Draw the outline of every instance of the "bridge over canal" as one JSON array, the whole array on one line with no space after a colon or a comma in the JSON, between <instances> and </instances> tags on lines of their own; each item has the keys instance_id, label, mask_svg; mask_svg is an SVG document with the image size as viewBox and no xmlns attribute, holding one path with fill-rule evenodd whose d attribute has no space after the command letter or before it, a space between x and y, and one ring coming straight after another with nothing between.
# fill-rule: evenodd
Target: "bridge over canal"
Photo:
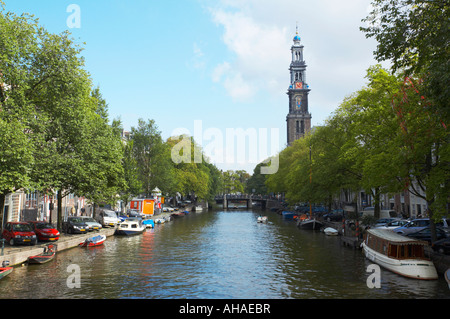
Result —
<instances>
[{"instance_id":1,"label":"bridge over canal","mask_svg":"<svg viewBox=\"0 0 450 319\"><path fill-rule=\"evenodd\" d=\"M244 206L248 209L252 208L255 204L263 209L281 206L281 202L275 197L263 196L258 196L246 194L236 195L227 194L223 195L219 195L215 197L216 204L222 204L224 209L239 207L242 207L235 204L246 205Z\"/></svg>"}]
</instances>

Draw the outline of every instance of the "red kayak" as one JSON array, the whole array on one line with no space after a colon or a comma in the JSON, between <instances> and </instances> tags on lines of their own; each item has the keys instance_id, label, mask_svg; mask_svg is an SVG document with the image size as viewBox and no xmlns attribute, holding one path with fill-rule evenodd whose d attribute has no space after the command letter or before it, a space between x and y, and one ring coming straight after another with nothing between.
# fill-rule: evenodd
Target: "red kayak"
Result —
<instances>
[{"instance_id":1,"label":"red kayak","mask_svg":"<svg viewBox=\"0 0 450 319\"><path fill-rule=\"evenodd\" d=\"M105 242L106 238L106 236L104 235L99 235L92 237L88 238L83 242L78 245L81 247L92 247L101 245Z\"/></svg>"}]
</instances>

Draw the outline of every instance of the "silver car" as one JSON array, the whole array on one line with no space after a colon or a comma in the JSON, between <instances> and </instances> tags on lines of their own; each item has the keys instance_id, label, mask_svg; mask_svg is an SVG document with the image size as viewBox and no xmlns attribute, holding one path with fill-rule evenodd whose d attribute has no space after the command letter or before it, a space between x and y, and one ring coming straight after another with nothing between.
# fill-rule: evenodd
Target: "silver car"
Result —
<instances>
[{"instance_id":1,"label":"silver car","mask_svg":"<svg viewBox=\"0 0 450 319\"><path fill-rule=\"evenodd\" d=\"M83 221L88 227L88 231L100 230L102 229L102 225L95 220L91 217L84 216L80 216L80 217Z\"/></svg>"}]
</instances>

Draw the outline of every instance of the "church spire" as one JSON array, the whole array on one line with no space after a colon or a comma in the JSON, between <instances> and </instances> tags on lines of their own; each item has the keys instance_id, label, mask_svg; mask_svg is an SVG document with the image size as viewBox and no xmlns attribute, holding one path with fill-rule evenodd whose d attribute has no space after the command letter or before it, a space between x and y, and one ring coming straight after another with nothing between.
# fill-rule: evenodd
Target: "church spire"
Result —
<instances>
[{"instance_id":1,"label":"church spire","mask_svg":"<svg viewBox=\"0 0 450 319\"><path fill-rule=\"evenodd\" d=\"M310 90L306 80L306 70L307 66L304 59L303 52L304 47L301 43L301 39L298 30L298 22L296 28L296 34L293 40L294 42L291 48L292 60L290 67L290 85L287 93L289 97L289 112L286 119L287 121L287 144L290 145L296 140L305 136L311 129L311 120L312 116L309 112L308 101L308 97Z\"/></svg>"}]
</instances>

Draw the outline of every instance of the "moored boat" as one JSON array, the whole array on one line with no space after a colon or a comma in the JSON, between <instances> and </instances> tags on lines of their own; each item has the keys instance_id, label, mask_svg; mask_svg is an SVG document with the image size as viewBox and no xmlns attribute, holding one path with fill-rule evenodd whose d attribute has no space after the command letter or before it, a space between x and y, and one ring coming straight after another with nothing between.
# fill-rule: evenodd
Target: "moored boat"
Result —
<instances>
[{"instance_id":1,"label":"moored boat","mask_svg":"<svg viewBox=\"0 0 450 319\"><path fill-rule=\"evenodd\" d=\"M418 240L397 234L391 231L382 229L369 229L366 233L362 246L366 258L391 271L400 275L410 278L426 280L433 280L439 278L436 269L432 261L426 257L424 248L428 243Z\"/></svg>"},{"instance_id":2,"label":"moored boat","mask_svg":"<svg viewBox=\"0 0 450 319\"><path fill-rule=\"evenodd\" d=\"M146 226L142 224L142 220L137 218L128 218L119 224L115 231L115 235L130 236L141 234L146 228Z\"/></svg>"},{"instance_id":3,"label":"moored boat","mask_svg":"<svg viewBox=\"0 0 450 319\"><path fill-rule=\"evenodd\" d=\"M324 233L329 236L336 236L338 235L338 231L335 229L331 227L328 227L324 229Z\"/></svg>"},{"instance_id":4,"label":"moored boat","mask_svg":"<svg viewBox=\"0 0 450 319\"><path fill-rule=\"evenodd\" d=\"M147 219L143 221L143 226L144 224L146 228L154 228L155 222L153 219Z\"/></svg>"},{"instance_id":5,"label":"moored boat","mask_svg":"<svg viewBox=\"0 0 450 319\"><path fill-rule=\"evenodd\" d=\"M284 219L290 220L294 218L295 213L294 212L286 211L282 211L282 215Z\"/></svg>"},{"instance_id":6,"label":"moored boat","mask_svg":"<svg viewBox=\"0 0 450 319\"><path fill-rule=\"evenodd\" d=\"M2 264L2 267L0 267L0 279L1 279L7 276L12 272L14 268L12 267L8 267L9 263L4 261Z\"/></svg>"},{"instance_id":7,"label":"moored boat","mask_svg":"<svg viewBox=\"0 0 450 319\"><path fill-rule=\"evenodd\" d=\"M39 254L40 255L30 256L27 260L28 264L43 264L48 262L54 259L57 250L57 246L53 244L51 244L46 246L45 245L43 253Z\"/></svg>"},{"instance_id":8,"label":"moored boat","mask_svg":"<svg viewBox=\"0 0 450 319\"><path fill-rule=\"evenodd\" d=\"M105 241L106 240L106 236L104 235L98 235L86 239L86 240L78 245L81 247L91 247L98 246L102 245Z\"/></svg>"},{"instance_id":9,"label":"moored boat","mask_svg":"<svg viewBox=\"0 0 450 319\"><path fill-rule=\"evenodd\" d=\"M305 219L303 220L299 220L297 226L302 229L316 230L320 230L324 225L323 223L315 219Z\"/></svg>"}]
</instances>

